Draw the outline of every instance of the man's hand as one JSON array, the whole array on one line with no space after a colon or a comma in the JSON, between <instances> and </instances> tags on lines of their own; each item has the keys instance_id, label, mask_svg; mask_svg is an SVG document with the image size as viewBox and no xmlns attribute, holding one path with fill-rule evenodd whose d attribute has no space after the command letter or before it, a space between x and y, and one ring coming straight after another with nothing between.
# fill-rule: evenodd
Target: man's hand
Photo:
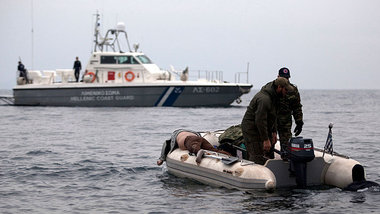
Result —
<instances>
[{"instance_id":1,"label":"man's hand","mask_svg":"<svg viewBox=\"0 0 380 214\"><path fill-rule=\"evenodd\" d=\"M296 126L294 130L295 136L297 136L302 132L303 122L304 121L298 121L297 123L296 121Z\"/></svg>"},{"instance_id":2,"label":"man's hand","mask_svg":"<svg viewBox=\"0 0 380 214\"><path fill-rule=\"evenodd\" d=\"M159 166L163 164L163 160L157 160L157 165Z\"/></svg>"},{"instance_id":3,"label":"man's hand","mask_svg":"<svg viewBox=\"0 0 380 214\"><path fill-rule=\"evenodd\" d=\"M269 139L267 141L266 139L263 143L263 148L264 152L269 152L271 148L271 143Z\"/></svg>"}]
</instances>

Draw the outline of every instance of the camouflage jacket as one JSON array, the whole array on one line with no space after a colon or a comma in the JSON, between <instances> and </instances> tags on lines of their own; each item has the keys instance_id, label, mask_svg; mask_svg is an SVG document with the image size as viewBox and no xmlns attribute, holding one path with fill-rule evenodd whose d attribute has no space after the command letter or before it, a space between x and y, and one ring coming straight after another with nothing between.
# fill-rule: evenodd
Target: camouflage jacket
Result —
<instances>
[{"instance_id":1,"label":"camouflage jacket","mask_svg":"<svg viewBox=\"0 0 380 214\"><path fill-rule=\"evenodd\" d=\"M276 111L276 107L278 103L278 96L275 89L274 81L268 83L264 86L262 88L254 97L251 101L243 118L242 125L243 130L245 128L243 124L251 124L251 131L256 132L251 134L257 136L263 141L271 138L271 133L277 131Z\"/></svg>"},{"instance_id":2,"label":"camouflage jacket","mask_svg":"<svg viewBox=\"0 0 380 214\"><path fill-rule=\"evenodd\" d=\"M301 100L299 92L296 86L292 84L290 84L294 87L294 91L288 93L286 96L279 99L278 116L278 123L281 124L290 123L291 126L291 118L292 114L296 123L302 121L303 121L303 117Z\"/></svg>"},{"instance_id":3,"label":"camouflage jacket","mask_svg":"<svg viewBox=\"0 0 380 214\"><path fill-rule=\"evenodd\" d=\"M237 146L241 145L244 141L242 131L240 123L239 125L235 125L228 128L219 136L219 143L222 144L226 143L230 143Z\"/></svg>"}]
</instances>

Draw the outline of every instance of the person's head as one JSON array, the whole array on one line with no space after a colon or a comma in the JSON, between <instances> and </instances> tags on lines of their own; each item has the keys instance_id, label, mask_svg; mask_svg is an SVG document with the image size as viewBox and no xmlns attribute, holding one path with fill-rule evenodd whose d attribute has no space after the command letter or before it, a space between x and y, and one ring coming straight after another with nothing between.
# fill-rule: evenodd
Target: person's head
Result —
<instances>
[{"instance_id":1,"label":"person's head","mask_svg":"<svg viewBox=\"0 0 380 214\"><path fill-rule=\"evenodd\" d=\"M76 61L77 60L80 58L76 57Z\"/></svg>"},{"instance_id":2,"label":"person's head","mask_svg":"<svg viewBox=\"0 0 380 214\"><path fill-rule=\"evenodd\" d=\"M204 138L196 136L189 136L185 138L184 143L185 146L189 151L191 153L197 154L200 149L203 141L207 141Z\"/></svg>"},{"instance_id":3,"label":"person's head","mask_svg":"<svg viewBox=\"0 0 380 214\"><path fill-rule=\"evenodd\" d=\"M288 68L284 67L280 69L278 73L278 77L285 77L283 78L289 79L290 77L290 72Z\"/></svg>"},{"instance_id":4,"label":"person's head","mask_svg":"<svg viewBox=\"0 0 380 214\"><path fill-rule=\"evenodd\" d=\"M294 90L292 86L290 85L289 80L283 77L278 77L275 81L274 83L276 91L277 94L281 96L285 96L288 92L290 92Z\"/></svg>"},{"instance_id":5,"label":"person's head","mask_svg":"<svg viewBox=\"0 0 380 214\"><path fill-rule=\"evenodd\" d=\"M21 61L18 61L18 64L21 64Z\"/></svg>"}]
</instances>

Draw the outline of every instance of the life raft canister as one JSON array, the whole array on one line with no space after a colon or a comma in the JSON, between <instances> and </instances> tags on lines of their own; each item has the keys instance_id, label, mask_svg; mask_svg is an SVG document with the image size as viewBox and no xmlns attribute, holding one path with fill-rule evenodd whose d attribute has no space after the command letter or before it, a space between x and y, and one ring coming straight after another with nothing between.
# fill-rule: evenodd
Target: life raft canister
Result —
<instances>
[{"instance_id":1,"label":"life raft canister","mask_svg":"<svg viewBox=\"0 0 380 214\"><path fill-rule=\"evenodd\" d=\"M92 76L92 79L89 81L92 83L95 81L96 77L95 73L93 72L89 72L84 75L87 75Z\"/></svg>"},{"instance_id":2,"label":"life raft canister","mask_svg":"<svg viewBox=\"0 0 380 214\"><path fill-rule=\"evenodd\" d=\"M124 76L127 81L130 82L134 80L135 76L135 74L131 71L127 71L129 72L126 72Z\"/></svg>"}]
</instances>

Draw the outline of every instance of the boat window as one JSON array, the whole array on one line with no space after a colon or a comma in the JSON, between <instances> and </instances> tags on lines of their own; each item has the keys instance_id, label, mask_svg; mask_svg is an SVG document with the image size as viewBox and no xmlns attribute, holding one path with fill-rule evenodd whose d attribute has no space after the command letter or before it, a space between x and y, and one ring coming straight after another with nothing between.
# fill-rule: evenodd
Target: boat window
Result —
<instances>
[{"instance_id":1,"label":"boat window","mask_svg":"<svg viewBox=\"0 0 380 214\"><path fill-rule=\"evenodd\" d=\"M116 58L115 56L101 56L101 64L115 64L117 63Z\"/></svg>"},{"instance_id":2,"label":"boat window","mask_svg":"<svg viewBox=\"0 0 380 214\"><path fill-rule=\"evenodd\" d=\"M130 64L141 64L137 61L139 60L135 60L137 59L131 56L130 59Z\"/></svg>"},{"instance_id":3,"label":"boat window","mask_svg":"<svg viewBox=\"0 0 380 214\"><path fill-rule=\"evenodd\" d=\"M128 56L119 56L118 59L118 64L130 64L130 57Z\"/></svg>"},{"instance_id":4,"label":"boat window","mask_svg":"<svg viewBox=\"0 0 380 214\"><path fill-rule=\"evenodd\" d=\"M101 64L139 64L139 62L132 56L101 56Z\"/></svg>"},{"instance_id":5,"label":"boat window","mask_svg":"<svg viewBox=\"0 0 380 214\"><path fill-rule=\"evenodd\" d=\"M139 56L135 56L142 62L140 63L147 64L152 64L152 62L147 56L143 55L137 55Z\"/></svg>"}]
</instances>

